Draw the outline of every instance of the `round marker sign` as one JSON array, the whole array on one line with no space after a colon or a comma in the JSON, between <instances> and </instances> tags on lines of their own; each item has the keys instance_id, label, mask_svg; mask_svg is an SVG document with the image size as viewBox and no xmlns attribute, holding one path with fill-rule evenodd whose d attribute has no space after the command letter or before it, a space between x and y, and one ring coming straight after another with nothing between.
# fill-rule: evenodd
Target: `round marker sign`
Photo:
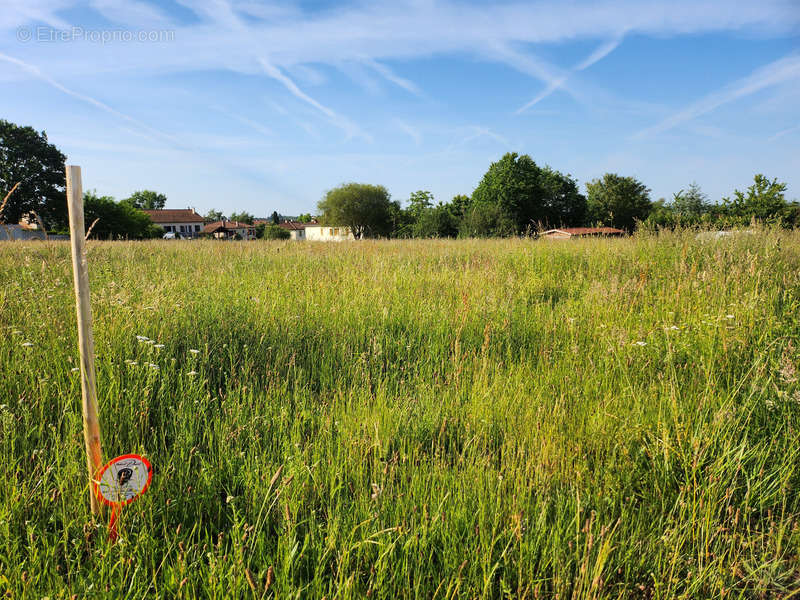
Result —
<instances>
[{"instance_id":1,"label":"round marker sign","mask_svg":"<svg viewBox=\"0 0 800 600\"><path fill-rule=\"evenodd\" d=\"M152 469L148 460L140 455L132 454L126 454L113 459L102 468L97 477L95 484L95 490L98 497L108 505L119 506L128 504L136 499L146 491L152 479Z\"/></svg>"}]
</instances>

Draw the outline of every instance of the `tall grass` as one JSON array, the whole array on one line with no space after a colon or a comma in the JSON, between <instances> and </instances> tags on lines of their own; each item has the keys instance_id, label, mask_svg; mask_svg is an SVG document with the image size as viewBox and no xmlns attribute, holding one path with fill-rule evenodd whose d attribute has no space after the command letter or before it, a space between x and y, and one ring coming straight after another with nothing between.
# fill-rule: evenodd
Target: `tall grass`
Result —
<instances>
[{"instance_id":1,"label":"tall grass","mask_svg":"<svg viewBox=\"0 0 800 600\"><path fill-rule=\"evenodd\" d=\"M617 240L364 242L350 244L169 242L90 243L89 254L104 453L107 458L126 452L145 453L157 469L149 492L122 513L120 543L108 544L102 523L89 520L81 428L79 379L69 249L59 242L0 245L0 592L14 598L66 597L363 598L800 598L800 233L767 232L702 244L687 233Z\"/></svg>"}]
</instances>

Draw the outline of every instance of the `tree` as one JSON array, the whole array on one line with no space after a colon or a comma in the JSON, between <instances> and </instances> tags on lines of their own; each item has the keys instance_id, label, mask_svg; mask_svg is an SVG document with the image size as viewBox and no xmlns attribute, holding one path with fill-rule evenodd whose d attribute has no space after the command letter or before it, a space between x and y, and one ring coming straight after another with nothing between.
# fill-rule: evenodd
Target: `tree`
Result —
<instances>
[{"instance_id":1,"label":"tree","mask_svg":"<svg viewBox=\"0 0 800 600\"><path fill-rule=\"evenodd\" d=\"M162 210L166 204L167 197L163 194L150 190L142 190L133 192L130 197L122 200L121 203L126 203L138 209L149 210Z\"/></svg>"},{"instance_id":2,"label":"tree","mask_svg":"<svg viewBox=\"0 0 800 600\"><path fill-rule=\"evenodd\" d=\"M37 212L49 228L65 228L67 224L67 215L65 193L65 156L53 145L49 143L45 132L38 133L31 127L23 127L4 120L0 119L0 195L4 197L17 182L21 183L16 191L11 195L0 218L8 222L15 223L32 211Z\"/></svg>"},{"instance_id":3,"label":"tree","mask_svg":"<svg viewBox=\"0 0 800 600\"><path fill-rule=\"evenodd\" d=\"M242 223L253 224L254 218L252 214L243 211L239 213L233 213L229 216L231 221L237 221Z\"/></svg>"},{"instance_id":4,"label":"tree","mask_svg":"<svg viewBox=\"0 0 800 600\"><path fill-rule=\"evenodd\" d=\"M448 206L451 212L456 219L460 221L464 215L471 203L471 198L466 195L461 194L454 196Z\"/></svg>"},{"instance_id":5,"label":"tree","mask_svg":"<svg viewBox=\"0 0 800 600\"><path fill-rule=\"evenodd\" d=\"M204 217L204 222L209 223L225 220L226 218L223 212L216 210L212 208Z\"/></svg>"},{"instance_id":6,"label":"tree","mask_svg":"<svg viewBox=\"0 0 800 600\"><path fill-rule=\"evenodd\" d=\"M306 213L299 215L298 220L301 223L309 223L312 221L312 217L310 213Z\"/></svg>"},{"instance_id":7,"label":"tree","mask_svg":"<svg viewBox=\"0 0 800 600\"><path fill-rule=\"evenodd\" d=\"M488 205L496 205L500 211L493 211L488 219L477 219L485 225L493 220L503 224L512 223L515 234L525 233L539 224L559 225L566 224L578 224L583 221L587 202L579 191L576 180L548 167L541 168L527 155L507 153L498 161L492 164L473 193L469 214L473 226L477 224L476 211L485 210Z\"/></svg>"},{"instance_id":8,"label":"tree","mask_svg":"<svg viewBox=\"0 0 800 600\"><path fill-rule=\"evenodd\" d=\"M458 234L458 220L451 211L449 205L440 203L436 206L429 206L422 211L412 228L412 233L413 237L424 238L433 238L456 237Z\"/></svg>"},{"instance_id":9,"label":"tree","mask_svg":"<svg viewBox=\"0 0 800 600\"><path fill-rule=\"evenodd\" d=\"M650 191L643 183L632 177L624 177L616 174L606 173L602 179L596 179L586 184L588 195L588 214L592 222L615 227L631 231L635 228L637 221L644 221L648 216L652 207L649 195Z\"/></svg>"},{"instance_id":10,"label":"tree","mask_svg":"<svg viewBox=\"0 0 800 600\"><path fill-rule=\"evenodd\" d=\"M747 219L755 218L764 221L780 221L782 214L788 209L784 194L788 186L774 178L771 182L762 174L755 174L754 179L754 184L749 187L745 193L735 189L733 202L727 198L722 199L732 216Z\"/></svg>"},{"instance_id":11,"label":"tree","mask_svg":"<svg viewBox=\"0 0 800 600\"><path fill-rule=\"evenodd\" d=\"M672 207L673 211L681 220L688 221L698 221L703 215L707 213L710 207L707 196L696 182L693 182L685 192L681 190L673 196Z\"/></svg>"},{"instance_id":12,"label":"tree","mask_svg":"<svg viewBox=\"0 0 800 600\"><path fill-rule=\"evenodd\" d=\"M399 208L390 200L390 196L385 187L376 185L353 183L347 183L328 191L318 205L324 223L349 226L355 238L386 236L391 233L394 219L394 211Z\"/></svg>"},{"instance_id":13,"label":"tree","mask_svg":"<svg viewBox=\"0 0 800 600\"><path fill-rule=\"evenodd\" d=\"M87 191L84 195L84 212L87 226L91 228L91 237L105 239L143 239L157 237L163 234L163 230L152 223L149 216L141 210L126 202L115 202L114 198L109 196L98 196L96 191Z\"/></svg>"},{"instance_id":14,"label":"tree","mask_svg":"<svg viewBox=\"0 0 800 600\"><path fill-rule=\"evenodd\" d=\"M274 240L284 240L288 239L292 236L289 231L284 229L278 225L273 225L264 226L263 236L262 234L263 239Z\"/></svg>"},{"instance_id":15,"label":"tree","mask_svg":"<svg viewBox=\"0 0 800 600\"><path fill-rule=\"evenodd\" d=\"M459 237L491 237L495 236L506 237L515 235L517 231L517 224L502 209L499 203L473 203L466 211L459 225Z\"/></svg>"},{"instance_id":16,"label":"tree","mask_svg":"<svg viewBox=\"0 0 800 600\"><path fill-rule=\"evenodd\" d=\"M280 223L280 217L277 211L273 211L272 215L271 216L271 220L273 225L279 225Z\"/></svg>"}]
</instances>

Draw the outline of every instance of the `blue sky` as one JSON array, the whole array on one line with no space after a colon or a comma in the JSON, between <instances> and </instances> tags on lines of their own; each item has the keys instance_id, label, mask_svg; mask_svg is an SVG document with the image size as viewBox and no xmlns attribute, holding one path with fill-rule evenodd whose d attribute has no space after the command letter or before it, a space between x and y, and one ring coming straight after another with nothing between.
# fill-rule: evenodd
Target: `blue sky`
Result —
<instances>
[{"instance_id":1,"label":"blue sky","mask_svg":"<svg viewBox=\"0 0 800 600\"><path fill-rule=\"evenodd\" d=\"M438 201L472 192L491 162L509 150L530 154L534 160L573 175L582 184L609 171L638 177L652 189L652 198L667 197L695 180L714 201L750 184L756 171L789 183L788 198L800 197L800 1L619 0L480 3L427 0L330 3L317 0L262 2L255 0L5 0L0 17L0 117L43 130L74 164L82 165L84 186L120 198L145 187L167 193L170 207L248 211L257 215L312 213L324 191L347 180L382 184L401 202L417 189L431 190Z\"/></svg>"}]
</instances>

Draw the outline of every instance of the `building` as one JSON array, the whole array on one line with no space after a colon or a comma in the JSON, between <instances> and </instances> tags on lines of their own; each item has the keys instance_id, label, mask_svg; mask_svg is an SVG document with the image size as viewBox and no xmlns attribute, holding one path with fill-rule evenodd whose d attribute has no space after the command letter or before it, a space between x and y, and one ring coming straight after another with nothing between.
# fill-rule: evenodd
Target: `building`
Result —
<instances>
[{"instance_id":1,"label":"building","mask_svg":"<svg viewBox=\"0 0 800 600\"><path fill-rule=\"evenodd\" d=\"M291 240L297 241L306 239L306 228L309 224L292 221L278 224L283 229L289 231Z\"/></svg>"},{"instance_id":2,"label":"building","mask_svg":"<svg viewBox=\"0 0 800 600\"><path fill-rule=\"evenodd\" d=\"M576 227L574 228L561 228L548 230L539 235L541 237L551 239L566 239L588 237L616 237L626 235L624 230L608 227Z\"/></svg>"},{"instance_id":3,"label":"building","mask_svg":"<svg viewBox=\"0 0 800 600\"><path fill-rule=\"evenodd\" d=\"M39 229L35 229L23 223L10 225L0 224L0 241L17 241L40 240L45 240L47 237L44 232Z\"/></svg>"},{"instance_id":4,"label":"building","mask_svg":"<svg viewBox=\"0 0 800 600\"><path fill-rule=\"evenodd\" d=\"M240 239L249 240L256 239L256 225L234 221L223 220L207 224L202 231L203 235L207 235L217 239Z\"/></svg>"},{"instance_id":5,"label":"building","mask_svg":"<svg viewBox=\"0 0 800 600\"><path fill-rule=\"evenodd\" d=\"M161 209L157 210L144 210L145 213L149 215L152 222L161 227L168 233L174 233L183 237L193 238L199 236L203 230L204 222L203 217L198 214L192 209Z\"/></svg>"},{"instance_id":6,"label":"building","mask_svg":"<svg viewBox=\"0 0 800 600\"><path fill-rule=\"evenodd\" d=\"M355 238L349 227L345 226L339 226L312 224L306 224L305 229L305 239L312 241L345 241L354 240Z\"/></svg>"}]
</instances>

